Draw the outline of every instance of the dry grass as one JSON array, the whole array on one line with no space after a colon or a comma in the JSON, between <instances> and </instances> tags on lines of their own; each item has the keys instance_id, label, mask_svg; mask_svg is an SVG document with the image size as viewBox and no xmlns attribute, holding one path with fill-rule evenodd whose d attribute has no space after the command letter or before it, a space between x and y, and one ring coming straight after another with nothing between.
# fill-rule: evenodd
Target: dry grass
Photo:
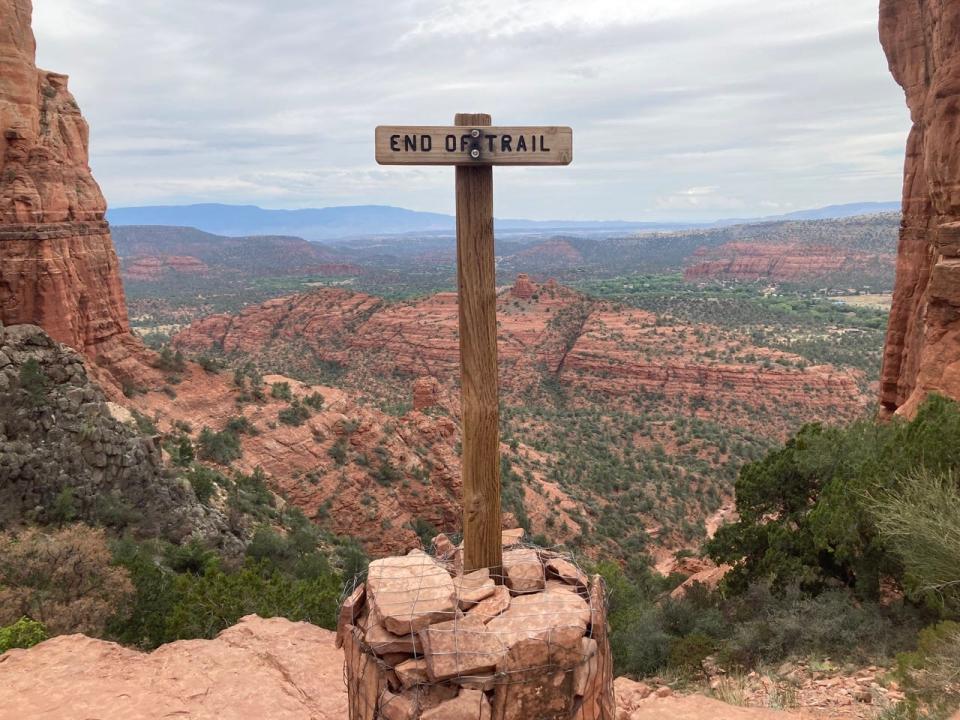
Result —
<instances>
[{"instance_id":1,"label":"dry grass","mask_svg":"<svg viewBox=\"0 0 960 720\"><path fill-rule=\"evenodd\" d=\"M716 687L712 689L712 693L715 698L730 705L741 706L746 706L747 702L747 684L743 675L735 674L721 678Z\"/></svg>"}]
</instances>

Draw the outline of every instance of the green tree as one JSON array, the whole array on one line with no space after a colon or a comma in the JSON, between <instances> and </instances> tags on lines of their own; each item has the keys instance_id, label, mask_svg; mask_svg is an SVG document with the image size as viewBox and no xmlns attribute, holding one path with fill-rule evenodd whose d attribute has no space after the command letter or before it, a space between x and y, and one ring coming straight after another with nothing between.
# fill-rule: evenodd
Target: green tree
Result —
<instances>
[{"instance_id":1,"label":"green tree","mask_svg":"<svg viewBox=\"0 0 960 720\"><path fill-rule=\"evenodd\" d=\"M752 582L768 579L779 592L796 582L807 592L818 593L831 586L849 586L862 598L878 598L881 576L903 580L903 563L879 534L868 498L897 489L905 478L923 468L935 473L960 470L960 444L954 440L960 438L960 410L956 403L939 396L931 396L920 408L914 421L895 419L885 423L862 421L841 429L807 425L782 448L743 468L736 483L738 522L721 528L706 548L715 561L734 565L725 585L734 592L743 592Z\"/></svg>"}]
</instances>

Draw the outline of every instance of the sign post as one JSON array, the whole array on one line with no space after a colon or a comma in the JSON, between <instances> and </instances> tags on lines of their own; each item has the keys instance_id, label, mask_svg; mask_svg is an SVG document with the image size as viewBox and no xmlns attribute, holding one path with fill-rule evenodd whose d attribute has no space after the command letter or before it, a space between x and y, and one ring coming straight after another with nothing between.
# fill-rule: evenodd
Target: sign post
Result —
<instances>
[{"instance_id":1,"label":"sign post","mask_svg":"<svg viewBox=\"0 0 960 720\"><path fill-rule=\"evenodd\" d=\"M494 246L492 165L568 165L572 160L572 130L567 127L493 127L488 114L456 114L454 126L377 126L375 137L377 163L384 165L456 165L456 210L462 415L462 459L464 559L464 572L485 568L499 581L502 571L496 300Z\"/></svg>"}]
</instances>

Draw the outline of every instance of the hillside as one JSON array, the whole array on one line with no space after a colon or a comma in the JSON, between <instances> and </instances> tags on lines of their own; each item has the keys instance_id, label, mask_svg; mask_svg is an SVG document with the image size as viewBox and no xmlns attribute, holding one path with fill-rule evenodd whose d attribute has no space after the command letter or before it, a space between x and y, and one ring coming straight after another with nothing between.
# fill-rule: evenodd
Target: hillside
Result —
<instances>
[{"instance_id":1,"label":"hillside","mask_svg":"<svg viewBox=\"0 0 960 720\"><path fill-rule=\"evenodd\" d=\"M571 540L592 554L600 549L618 556L632 548L660 553L702 535L705 520L729 499L730 483L739 464L801 424L829 411L836 417L856 418L869 404L868 384L861 370L810 361L780 345L759 346L748 328L675 319L665 314L590 297L553 282L540 287L524 277L499 293L498 305L504 444L509 447L506 478L517 478L506 506L534 532L553 540ZM234 315L212 315L196 322L176 336L173 344L184 353L220 357L237 367L249 360L307 382L340 388L358 401L399 417L398 428L420 416L409 413L412 386L416 377L436 377L447 400L441 404L456 417L458 355L455 295L443 292L420 300L390 303L373 296L336 289L318 289L309 293L272 300ZM244 438L245 463L262 462L290 498L300 494L295 471L315 472L321 480L310 493L322 502L326 480L337 468L323 457L328 440L290 460L294 475L255 449L261 440ZM455 529L440 512L423 517L442 530ZM444 460L456 475L456 453L448 453ZM351 440L363 454L369 440ZM151 394L150 410L166 401ZM547 498L564 499L550 510ZM453 428L445 442L456 442Z\"/></svg>"},{"instance_id":2,"label":"hillside","mask_svg":"<svg viewBox=\"0 0 960 720\"><path fill-rule=\"evenodd\" d=\"M124 278L130 281L162 281L178 275L202 277L206 283L213 279L237 280L254 277L296 275L340 275L354 273L358 269L347 262L342 253L317 243L310 243L300 238L279 236L233 237L218 236L188 227L144 226L120 226L113 230L114 242Z\"/></svg>"}]
</instances>

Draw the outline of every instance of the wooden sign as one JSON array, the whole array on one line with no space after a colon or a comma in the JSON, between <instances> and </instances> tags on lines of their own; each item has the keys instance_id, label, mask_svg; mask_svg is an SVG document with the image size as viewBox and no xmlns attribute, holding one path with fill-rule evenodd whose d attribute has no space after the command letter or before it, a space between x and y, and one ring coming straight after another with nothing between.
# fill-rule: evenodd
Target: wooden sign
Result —
<instances>
[{"instance_id":1,"label":"wooden sign","mask_svg":"<svg viewBox=\"0 0 960 720\"><path fill-rule=\"evenodd\" d=\"M572 129L568 127L547 126L535 127L478 125L474 127L452 126L378 126L375 135L376 161L382 165L512 165L516 166L535 165L569 165L572 160Z\"/></svg>"},{"instance_id":2,"label":"wooden sign","mask_svg":"<svg viewBox=\"0 0 960 720\"><path fill-rule=\"evenodd\" d=\"M379 164L456 165L456 201L458 300L461 375L464 568L466 572L487 568L498 583L502 580L499 413L492 165L568 165L572 160L572 130L568 127L494 127L488 114L457 114L453 127L433 126L381 126L376 128L376 159Z\"/></svg>"}]
</instances>

